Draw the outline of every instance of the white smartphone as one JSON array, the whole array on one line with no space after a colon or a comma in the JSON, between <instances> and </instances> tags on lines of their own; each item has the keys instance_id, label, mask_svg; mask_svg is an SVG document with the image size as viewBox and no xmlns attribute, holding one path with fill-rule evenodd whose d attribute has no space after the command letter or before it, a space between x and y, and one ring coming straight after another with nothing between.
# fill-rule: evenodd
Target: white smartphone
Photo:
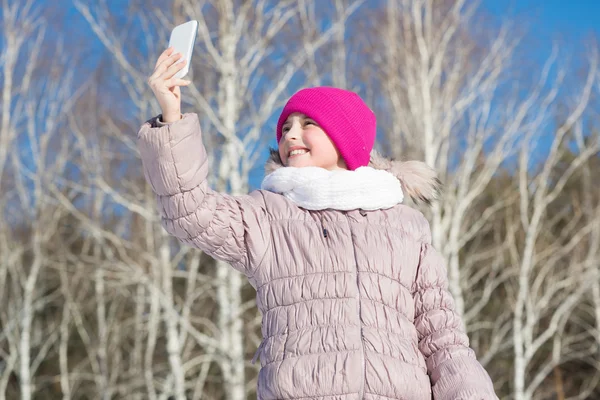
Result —
<instances>
[{"instance_id":1,"label":"white smartphone","mask_svg":"<svg viewBox=\"0 0 600 400\"><path fill-rule=\"evenodd\" d=\"M187 61L186 65L174 76L177 78L183 78L189 71L194 46L198 28L198 23L196 20L192 20L177 26L172 30L168 47L173 47L175 52L183 53L180 61L185 60Z\"/></svg>"}]
</instances>

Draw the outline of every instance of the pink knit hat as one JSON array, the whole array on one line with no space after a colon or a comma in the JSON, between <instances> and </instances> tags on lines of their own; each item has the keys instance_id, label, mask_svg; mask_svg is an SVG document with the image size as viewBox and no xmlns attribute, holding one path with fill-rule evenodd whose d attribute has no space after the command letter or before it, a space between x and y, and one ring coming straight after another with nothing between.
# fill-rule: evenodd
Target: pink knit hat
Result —
<instances>
[{"instance_id":1,"label":"pink knit hat","mask_svg":"<svg viewBox=\"0 0 600 400\"><path fill-rule=\"evenodd\" d=\"M291 113L298 112L304 114L315 120L328 135L339 151L349 170L354 170L359 167L368 165L376 134L376 116L356 93L333 87L315 87L300 90L291 97L286 104L279 118L277 126L277 141L279 142L282 136L282 127Z\"/></svg>"}]
</instances>

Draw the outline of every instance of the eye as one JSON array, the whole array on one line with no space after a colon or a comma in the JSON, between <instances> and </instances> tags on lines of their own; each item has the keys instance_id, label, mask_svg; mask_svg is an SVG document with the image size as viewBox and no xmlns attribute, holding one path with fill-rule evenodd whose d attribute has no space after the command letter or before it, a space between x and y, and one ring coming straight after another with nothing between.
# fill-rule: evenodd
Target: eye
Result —
<instances>
[{"instance_id":1,"label":"eye","mask_svg":"<svg viewBox=\"0 0 600 400\"><path fill-rule=\"evenodd\" d=\"M306 120L305 121L305 125L315 125L315 126L317 125L315 121L308 119Z\"/></svg>"},{"instance_id":2,"label":"eye","mask_svg":"<svg viewBox=\"0 0 600 400\"><path fill-rule=\"evenodd\" d=\"M282 133L284 134L288 132L290 129L290 127L288 126L284 126L282 129Z\"/></svg>"}]
</instances>

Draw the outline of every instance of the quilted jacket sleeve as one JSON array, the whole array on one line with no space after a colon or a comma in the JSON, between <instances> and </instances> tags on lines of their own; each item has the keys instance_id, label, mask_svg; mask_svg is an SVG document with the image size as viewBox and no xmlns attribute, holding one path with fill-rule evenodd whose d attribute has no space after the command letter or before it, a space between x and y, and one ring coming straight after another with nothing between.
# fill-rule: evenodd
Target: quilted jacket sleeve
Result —
<instances>
[{"instance_id":1,"label":"quilted jacket sleeve","mask_svg":"<svg viewBox=\"0 0 600 400\"><path fill-rule=\"evenodd\" d=\"M184 243L200 249L215 258L229 263L235 268L248 276L252 275L254 266L262 259L267 241L268 229L264 229L266 218L263 197L258 191L245 196L232 196L214 191L207 185L208 161L197 114L185 114L181 120L170 124L160 123L160 115L148 121L139 129L137 142L141 157L145 176L157 197L159 213L166 231Z\"/></svg>"},{"instance_id":2,"label":"quilted jacket sleeve","mask_svg":"<svg viewBox=\"0 0 600 400\"><path fill-rule=\"evenodd\" d=\"M430 244L430 228L426 222L426 238L420 248L420 260L414 288L415 310L415 324L418 332L419 348L425 358L432 386L434 400L466 400L497 399L490 377L477 360L474 352L469 346L469 340L464 329L462 320L455 310L454 300L448 289L447 273L444 259Z\"/></svg>"}]
</instances>

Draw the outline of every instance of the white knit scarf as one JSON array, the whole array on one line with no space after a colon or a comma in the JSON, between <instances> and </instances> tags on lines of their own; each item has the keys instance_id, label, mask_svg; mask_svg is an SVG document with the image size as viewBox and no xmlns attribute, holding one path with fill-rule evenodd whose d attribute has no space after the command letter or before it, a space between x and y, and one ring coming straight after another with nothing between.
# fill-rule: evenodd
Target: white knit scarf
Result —
<instances>
[{"instance_id":1,"label":"white knit scarf","mask_svg":"<svg viewBox=\"0 0 600 400\"><path fill-rule=\"evenodd\" d=\"M345 170L335 170L331 171L317 167L282 167L265 177L261 185L262 189L281 194L300 207L310 210L322 210L326 209L347 210L361 209L366 210L373 210L391 208L403 201L403 193L400 182L395 176L388 172L368 167L360 167L353 171Z\"/></svg>"}]
</instances>

